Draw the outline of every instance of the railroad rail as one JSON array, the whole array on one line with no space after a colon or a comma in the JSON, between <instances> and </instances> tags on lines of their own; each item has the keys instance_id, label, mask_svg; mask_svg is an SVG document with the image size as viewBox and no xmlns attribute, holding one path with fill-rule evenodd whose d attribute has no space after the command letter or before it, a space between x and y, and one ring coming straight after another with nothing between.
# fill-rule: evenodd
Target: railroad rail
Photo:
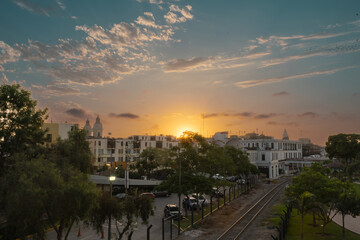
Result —
<instances>
[{"instance_id":1,"label":"railroad rail","mask_svg":"<svg viewBox=\"0 0 360 240\"><path fill-rule=\"evenodd\" d=\"M271 189L262 197L258 200L244 213L226 230L216 239L219 240L234 240L239 239L244 232L247 228L255 219L267 205L274 197L278 195L278 194L290 180L286 179L275 186Z\"/></svg>"}]
</instances>

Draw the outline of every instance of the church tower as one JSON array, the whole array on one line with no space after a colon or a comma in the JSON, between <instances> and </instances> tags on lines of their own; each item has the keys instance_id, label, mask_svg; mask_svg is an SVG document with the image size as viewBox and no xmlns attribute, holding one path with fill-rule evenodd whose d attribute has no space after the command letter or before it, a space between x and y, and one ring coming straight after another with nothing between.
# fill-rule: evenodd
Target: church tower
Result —
<instances>
[{"instance_id":1,"label":"church tower","mask_svg":"<svg viewBox=\"0 0 360 240\"><path fill-rule=\"evenodd\" d=\"M99 116L97 116L96 121L93 127L93 137L97 138L101 138L102 136L103 128L101 123L100 120Z\"/></svg>"},{"instance_id":2,"label":"church tower","mask_svg":"<svg viewBox=\"0 0 360 240\"><path fill-rule=\"evenodd\" d=\"M284 130L282 139L285 140L289 140L289 137L287 132L285 128Z\"/></svg>"},{"instance_id":3,"label":"church tower","mask_svg":"<svg viewBox=\"0 0 360 240\"><path fill-rule=\"evenodd\" d=\"M90 125L89 121L87 118L86 123L84 127L84 131L85 130L87 134L86 135L87 137L91 137L92 135L92 129Z\"/></svg>"}]
</instances>

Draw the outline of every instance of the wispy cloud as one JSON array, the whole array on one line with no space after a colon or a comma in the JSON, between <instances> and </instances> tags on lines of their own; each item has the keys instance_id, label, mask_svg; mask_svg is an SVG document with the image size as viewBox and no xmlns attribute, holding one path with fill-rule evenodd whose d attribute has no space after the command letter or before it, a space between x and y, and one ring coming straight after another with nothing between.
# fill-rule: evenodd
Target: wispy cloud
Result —
<instances>
[{"instance_id":1,"label":"wispy cloud","mask_svg":"<svg viewBox=\"0 0 360 240\"><path fill-rule=\"evenodd\" d=\"M37 94L41 94L43 96L41 97L48 96L55 96L74 95L87 95L87 93L80 90L80 89L73 87L72 87L65 85L59 85L61 84L42 86L43 85L38 85L32 84L34 85L31 85L32 92L33 92Z\"/></svg>"},{"instance_id":2,"label":"wispy cloud","mask_svg":"<svg viewBox=\"0 0 360 240\"><path fill-rule=\"evenodd\" d=\"M146 2L152 4L161 4L164 2L161 0L135 0L138 2Z\"/></svg>"},{"instance_id":3,"label":"wispy cloud","mask_svg":"<svg viewBox=\"0 0 360 240\"><path fill-rule=\"evenodd\" d=\"M282 91L280 92L274 93L271 95L275 97L279 96L282 96L291 95L286 91Z\"/></svg>"},{"instance_id":4,"label":"wispy cloud","mask_svg":"<svg viewBox=\"0 0 360 240\"><path fill-rule=\"evenodd\" d=\"M305 113L298 114L297 117L300 118L313 118L311 119L316 118L320 115L318 113L312 112L303 112Z\"/></svg>"},{"instance_id":5,"label":"wispy cloud","mask_svg":"<svg viewBox=\"0 0 360 240\"><path fill-rule=\"evenodd\" d=\"M354 67L352 66L349 67L337 68L325 70L315 71L306 73L290 75L286 76L270 78L259 79L253 80L248 80L235 83L235 86L239 87L244 88L252 87L266 84L270 84L280 82L287 80L302 78L306 78L319 75L330 75L340 71L352 68Z\"/></svg>"},{"instance_id":6,"label":"wispy cloud","mask_svg":"<svg viewBox=\"0 0 360 240\"><path fill-rule=\"evenodd\" d=\"M171 60L165 64L165 71L168 72L183 72L187 71L201 67L205 67L209 65L210 64L210 60L209 58L197 57L192 57L194 58L186 59L175 59Z\"/></svg>"},{"instance_id":7,"label":"wispy cloud","mask_svg":"<svg viewBox=\"0 0 360 240\"><path fill-rule=\"evenodd\" d=\"M0 83L4 84L8 84L9 82L9 81L5 74L3 73L1 73L0 78Z\"/></svg>"},{"instance_id":8,"label":"wispy cloud","mask_svg":"<svg viewBox=\"0 0 360 240\"><path fill-rule=\"evenodd\" d=\"M141 117L137 115L132 113L120 113L118 114L114 113L110 113L109 115L110 117L119 118L135 119L139 119Z\"/></svg>"},{"instance_id":9,"label":"wispy cloud","mask_svg":"<svg viewBox=\"0 0 360 240\"><path fill-rule=\"evenodd\" d=\"M59 11L63 11L66 10L66 7L62 1L58 0L53 0L43 1L40 5L38 2L40 1L26 0L12 0L15 4L24 9L30 12L47 16L49 16L52 14L58 14Z\"/></svg>"},{"instance_id":10,"label":"wispy cloud","mask_svg":"<svg viewBox=\"0 0 360 240\"><path fill-rule=\"evenodd\" d=\"M281 115L283 114L275 113L263 113L245 112L239 112L237 113L208 113L201 116L202 117L205 119L221 117L227 117L246 118L251 118L257 120L267 119L276 117Z\"/></svg>"},{"instance_id":11,"label":"wispy cloud","mask_svg":"<svg viewBox=\"0 0 360 240\"><path fill-rule=\"evenodd\" d=\"M160 62L160 64L164 66L164 72L179 72L198 71L202 71L218 69L228 69L244 67L253 64L253 62L244 62L245 57L233 57L217 56L212 57L194 57L187 59L173 59L167 62Z\"/></svg>"},{"instance_id":12,"label":"wispy cloud","mask_svg":"<svg viewBox=\"0 0 360 240\"><path fill-rule=\"evenodd\" d=\"M278 126L294 126L294 127L298 126L298 123L296 122L283 122L269 121L268 123L269 125Z\"/></svg>"}]
</instances>

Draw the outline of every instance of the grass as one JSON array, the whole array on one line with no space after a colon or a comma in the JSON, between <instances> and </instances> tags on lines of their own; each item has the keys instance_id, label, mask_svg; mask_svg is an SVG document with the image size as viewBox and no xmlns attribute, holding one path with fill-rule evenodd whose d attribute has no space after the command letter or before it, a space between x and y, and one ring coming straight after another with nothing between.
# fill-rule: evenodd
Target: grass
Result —
<instances>
[{"instance_id":1,"label":"grass","mask_svg":"<svg viewBox=\"0 0 360 240\"><path fill-rule=\"evenodd\" d=\"M342 239L342 227L334 223L330 223L326 226L325 231L325 236L321 236L322 229L320 220L317 222L319 225L315 227L312 224L312 215L309 214L304 217L304 239L309 240L327 239L331 239L335 240ZM296 213L298 212L294 209L291 216L290 221L289 227L286 236L286 240L299 240L301 235L301 216ZM356 234L346 230L346 240L360 240L360 235Z\"/></svg>"},{"instance_id":2,"label":"grass","mask_svg":"<svg viewBox=\"0 0 360 240\"><path fill-rule=\"evenodd\" d=\"M278 205L274 205L271 210L272 214L272 218L271 216L268 220L275 226L280 226L282 221L280 217L280 215L284 215L284 212L282 211L286 211L286 206L283 204L276 204Z\"/></svg>"}]
</instances>

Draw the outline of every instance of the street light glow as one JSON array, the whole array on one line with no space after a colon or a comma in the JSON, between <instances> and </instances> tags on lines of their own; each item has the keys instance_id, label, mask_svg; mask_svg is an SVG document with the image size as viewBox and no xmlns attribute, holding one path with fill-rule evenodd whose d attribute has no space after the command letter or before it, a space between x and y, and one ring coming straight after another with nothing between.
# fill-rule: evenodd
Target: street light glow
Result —
<instances>
[{"instance_id":1,"label":"street light glow","mask_svg":"<svg viewBox=\"0 0 360 240\"><path fill-rule=\"evenodd\" d=\"M110 176L109 179L109 181L115 181L116 179L116 177L114 176Z\"/></svg>"}]
</instances>

